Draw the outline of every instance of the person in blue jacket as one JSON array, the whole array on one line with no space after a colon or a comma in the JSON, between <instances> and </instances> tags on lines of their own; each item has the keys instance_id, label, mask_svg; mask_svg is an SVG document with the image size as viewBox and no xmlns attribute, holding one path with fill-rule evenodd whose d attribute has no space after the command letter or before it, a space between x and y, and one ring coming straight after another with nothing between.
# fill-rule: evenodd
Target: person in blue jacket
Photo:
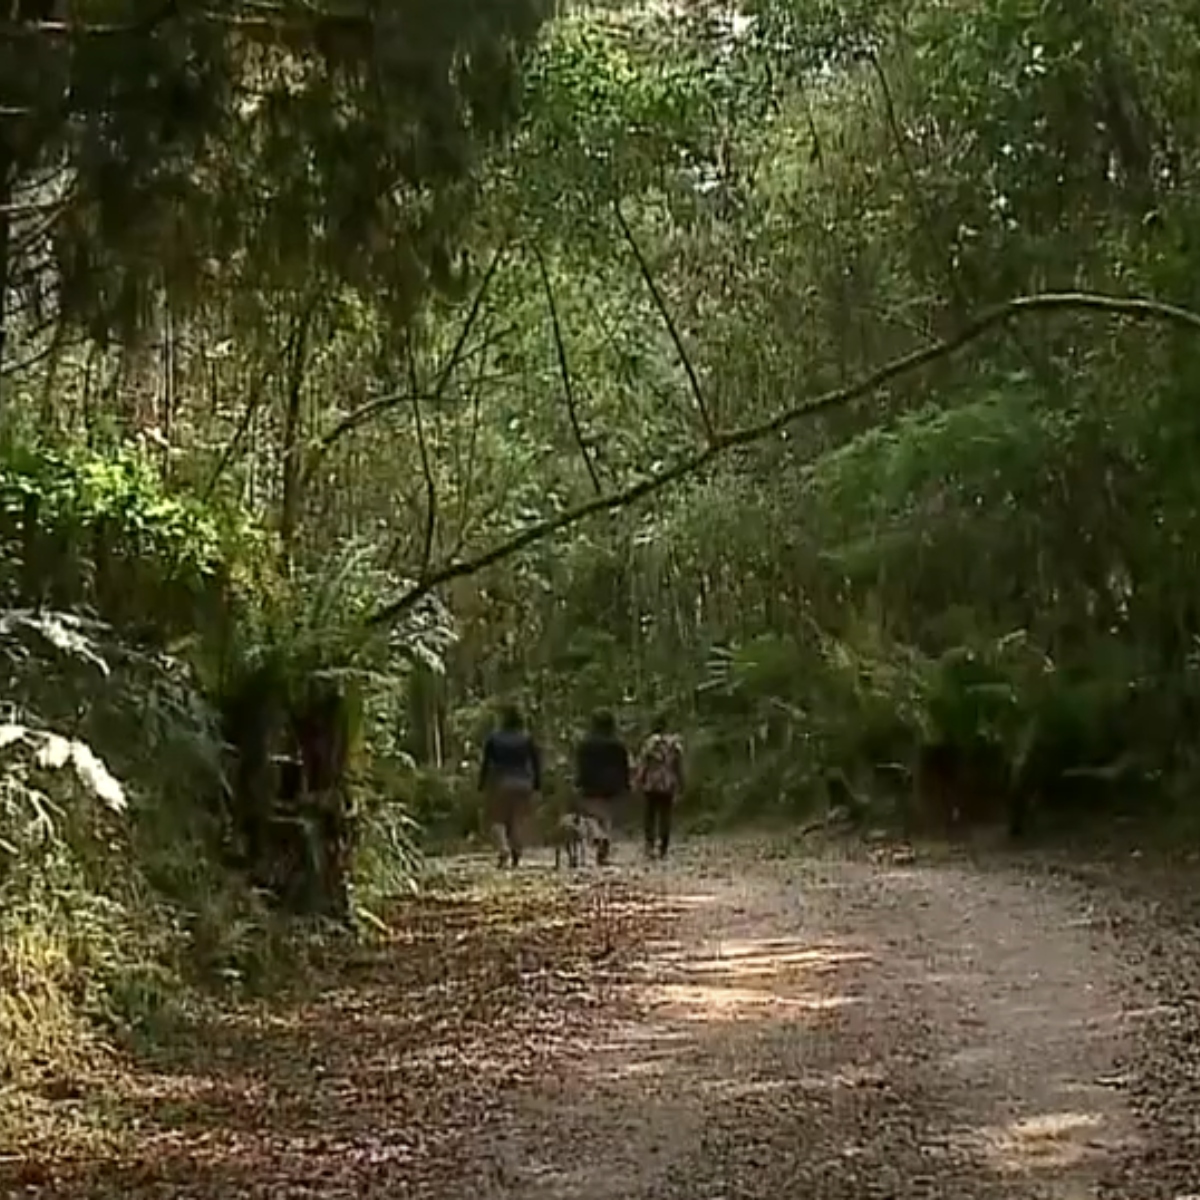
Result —
<instances>
[{"instance_id":1,"label":"person in blue jacket","mask_svg":"<svg viewBox=\"0 0 1200 1200\"><path fill-rule=\"evenodd\" d=\"M483 747L478 788L485 796L485 814L488 826L497 847L500 866L518 867L524 844L524 834L533 797L541 788L541 755L536 741L525 728L521 714L515 706L507 705L501 712L500 727L488 734Z\"/></svg>"}]
</instances>

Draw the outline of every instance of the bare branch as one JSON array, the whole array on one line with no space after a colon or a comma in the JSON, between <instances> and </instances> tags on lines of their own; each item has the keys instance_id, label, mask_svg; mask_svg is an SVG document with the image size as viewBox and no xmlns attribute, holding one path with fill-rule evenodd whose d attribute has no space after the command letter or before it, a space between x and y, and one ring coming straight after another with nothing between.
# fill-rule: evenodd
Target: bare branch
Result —
<instances>
[{"instance_id":1,"label":"bare branch","mask_svg":"<svg viewBox=\"0 0 1200 1200\"><path fill-rule=\"evenodd\" d=\"M472 408L472 424L468 447L465 484L460 476L458 480L459 502L456 543L453 553L457 555L466 543L469 527L469 516L471 503L474 497L474 487L476 479L476 463L482 412L480 396L477 390L473 395Z\"/></svg>"},{"instance_id":2,"label":"bare branch","mask_svg":"<svg viewBox=\"0 0 1200 1200\"><path fill-rule=\"evenodd\" d=\"M43 205L43 217L30 228L22 230L20 237L16 239L14 249L16 254L23 256L35 246L38 242L42 241L76 199L76 190L73 186L67 188L59 198Z\"/></svg>"},{"instance_id":3,"label":"bare branch","mask_svg":"<svg viewBox=\"0 0 1200 1200\"><path fill-rule=\"evenodd\" d=\"M1071 311L1176 325L1200 335L1200 313L1155 300L1072 292L1021 296L985 311L963 325L952 337L933 343L888 362L854 382L788 408L765 420L716 435L707 446L676 461L672 466L613 493L597 497L556 516L530 525L524 531L473 557L451 561L379 609L368 619L371 625L387 624L406 614L441 585L455 579L471 576L599 513L621 510L694 476L730 450L763 441L795 423L863 399L886 384L953 355L995 329L1002 329L1015 319L1058 311Z\"/></svg>"},{"instance_id":4,"label":"bare branch","mask_svg":"<svg viewBox=\"0 0 1200 1200\"><path fill-rule=\"evenodd\" d=\"M502 246L495 254L477 290L470 309L448 358L438 375L433 387L426 396L419 396L409 390L397 391L364 403L345 416L315 446L310 456L306 470L308 477L314 473L321 460L338 440L382 413L414 400L438 401L443 395L455 371L463 358L468 340L482 311L484 298L508 248Z\"/></svg>"},{"instance_id":5,"label":"bare branch","mask_svg":"<svg viewBox=\"0 0 1200 1200\"><path fill-rule=\"evenodd\" d=\"M254 380L253 387L237 426L222 451L201 493L202 500L210 498L216 486L238 453L266 396L267 384L274 372L290 351L291 343L290 337L274 354Z\"/></svg>"},{"instance_id":6,"label":"bare branch","mask_svg":"<svg viewBox=\"0 0 1200 1200\"><path fill-rule=\"evenodd\" d=\"M653 276L648 264L629 226L617 201L613 205L617 221L636 259L638 266L678 353L697 407L707 439L711 443L715 435L715 431L700 381L677 327Z\"/></svg>"},{"instance_id":7,"label":"bare branch","mask_svg":"<svg viewBox=\"0 0 1200 1200\"><path fill-rule=\"evenodd\" d=\"M38 349L29 352L25 358L4 364L0 368L0 379L18 375L35 367L54 355L68 349L75 349L89 344L89 339L84 336L66 340L62 333L62 324L57 317L44 323L39 329L28 335L22 334L22 343L33 341L42 334L52 331L50 339Z\"/></svg>"},{"instance_id":8,"label":"bare branch","mask_svg":"<svg viewBox=\"0 0 1200 1200\"><path fill-rule=\"evenodd\" d=\"M467 448L467 457L464 470L463 456L459 436L453 438L455 473L459 502L457 527L452 555L457 555L465 544L472 524L468 518L475 495L477 450L481 423L484 376L483 371L484 364L481 357L478 372L471 384L471 428ZM503 340L512 332L514 325L510 324L493 336L497 340ZM512 383L512 376L492 377L493 382Z\"/></svg>"},{"instance_id":9,"label":"bare branch","mask_svg":"<svg viewBox=\"0 0 1200 1200\"><path fill-rule=\"evenodd\" d=\"M67 204L63 199L57 197L52 199L18 202L0 205L0 215L12 217L22 217L52 213L56 217Z\"/></svg>"},{"instance_id":10,"label":"bare branch","mask_svg":"<svg viewBox=\"0 0 1200 1200\"><path fill-rule=\"evenodd\" d=\"M570 369L553 291L545 259L540 249L536 245L531 247L538 265L546 297L566 404L573 434L580 454L597 495L603 494L603 486L587 446L580 421L574 394Z\"/></svg>"},{"instance_id":11,"label":"bare branch","mask_svg":"<svg viewBox=\"0 0 1200 1200\"><path fill-rule=\"evenodd\" d=\"M31 21L10 19L0 20L0 40L34 39L44 37L63 39L82 39L145 34L172 16L177 15L179 0L166 0L162 6L139 20L122 23L89 23L81 21Z\"/></svg>"}]
</instances>

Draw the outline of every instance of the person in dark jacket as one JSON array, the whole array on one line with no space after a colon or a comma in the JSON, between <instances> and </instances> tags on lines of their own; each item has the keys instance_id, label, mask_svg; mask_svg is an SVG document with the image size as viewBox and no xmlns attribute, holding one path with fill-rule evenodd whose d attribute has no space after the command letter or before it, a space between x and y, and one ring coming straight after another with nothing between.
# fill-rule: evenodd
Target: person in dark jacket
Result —
<instances>
[{"instance_id":1,"label":"person in dark jacket","mask_svg":"<svg viewBox=\"0 0 1200 1200\"><path fill-rule=\"evenodd\" d=\"M525 827L534 794L541 789L541 755L536 741L525 728L520 712L511 705L502 709L500 727L489 734L484 743L478 785L485 798L485 814L488 826L497 846L500 866L518 867L523 847Z\"/></svg>"},{"instance_id":2,"label":"person in dark jacket","mask_svg":"<svg viewBox=\"0 0 1200 1200\"><path fill-rule=\"evenodd\" d=\"M602 710L594 713L589 730L577 746L575 783L580 799L582 811L596 820L600 830L596 846L597 864L602 865L608 862L611 852L611 833L616 803L630 791L630 755L617 733L615 720L611 712Z\"/></svg>"}]
</instances>

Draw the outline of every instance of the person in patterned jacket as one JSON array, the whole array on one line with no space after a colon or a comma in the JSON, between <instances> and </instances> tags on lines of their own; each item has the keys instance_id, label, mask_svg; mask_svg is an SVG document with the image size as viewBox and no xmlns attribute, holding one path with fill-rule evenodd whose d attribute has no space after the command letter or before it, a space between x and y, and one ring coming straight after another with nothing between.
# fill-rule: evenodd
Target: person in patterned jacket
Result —
<instances>
[{"instance_id":1,"label":"person in patterned jacket","mask_svg":"<svg viewBox=\"0 0 1200 1200\"><path fill-rule=\"evenodd\" d=\"M643 796L645 845L647 856L665 858L670 844L673 808L684 783L682 738L668 731L668 721L664 715L658 715L652 726L652 732L642 745L635 770L635 785Z\"/></svg>"}]
</instances>

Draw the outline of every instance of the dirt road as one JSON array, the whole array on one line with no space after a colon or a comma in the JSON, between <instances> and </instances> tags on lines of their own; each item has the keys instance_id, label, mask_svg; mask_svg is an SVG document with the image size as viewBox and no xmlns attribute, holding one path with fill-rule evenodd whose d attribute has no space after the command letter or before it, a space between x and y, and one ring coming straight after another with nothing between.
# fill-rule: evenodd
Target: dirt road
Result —
<instances>
[{"instance_id":1,"label":"dirt road","mask_svg":"<svg viewBox=\"0 0 1200 1200\"><path fill-rule=\"evenodd\" d=\"M330 963L315 990L233 1006L168 1061L116 1058L94 1079L70 1080L39 1100L39 1128L0 1155L0 1195L195 1200L218 1197L422 1200L928 1200L1086 1200L1196 1200L1200 1195L1200 985L1197 920L1109 883L1072 882L1025 864L924 861L902 866L832 858L766 858L759 843L688 845L670 864L556 875L544 862L505 878L486 865L394 913L391 938ZM70 1122L97 1111L110 1114L104 1138L75 1136Z\"/></svg>"},{"instance_id":2,"label":"dirt road","mask_svg":"<svg viewBox=\"0 0 1200 1200\"><path fill-rule=\"evenodd\" d=\"M578 1055L573 1068L524 1091L486 1152L495 1157L494 1194L537 1200L747 1200L868 1197L1179 1198L1200 1194L1200 1115L1184 1093L1162 1094L1163 1021L1177 1031L1196 1016L1161 996L1162 981L1138 972L1130 917L1112 920L1116 899L1044 877L958 865L881 866L859 861L773 862L728 849L691 853L645 880L682 913L673 940L652 946L627 985L639 1014Z\"/></svg>"}]
</instances>

